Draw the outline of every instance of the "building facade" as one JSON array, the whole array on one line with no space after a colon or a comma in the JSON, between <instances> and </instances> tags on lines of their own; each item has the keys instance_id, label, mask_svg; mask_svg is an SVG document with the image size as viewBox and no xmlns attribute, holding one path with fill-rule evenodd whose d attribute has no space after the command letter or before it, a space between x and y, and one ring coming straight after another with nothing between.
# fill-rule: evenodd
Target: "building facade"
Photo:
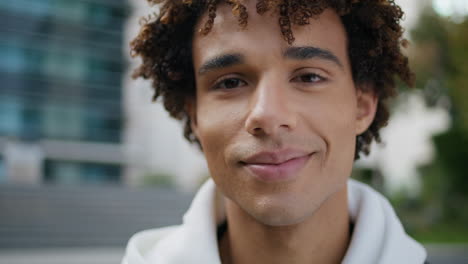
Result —
<instances>
[{"instance_id":1,"label":"building facade","mask_svg":"<svg viewBox=\"0 0 468 264\"><path fill-rule=\"evenodd\" d=\"M145 17L158 11L156 6L150 7L147 1L139 0L128 0L132 11L126 24L124 52L129 62L128 72L124 76L124 98L125 126L123 144L127 164L123 176L127 184L134 185L143 182L148 178L156 178L160 177L169 178L174 185L185 190L194 190L209 175L207 167L201 151L194 145L190 145L183 135L182 123L170 118L160 102L152 102L152 91L150 82L141 79L135 80L131 79L131 73L138 65L140 61L138 58L130 58L129 42L136 37L139 31L139 22L141 17Z\"/></svg>"},{"instance_id":2,"label":"building facade","mask_svg":"<svg viewBox=\"0 0 468 264\"><path fill-rule=\"evenodd\" d=\"M123 29L129 10L126 0L14 0L16 1L0 1L0 182L36 183L49 182L62 183L105 182L121 182L122 166L125 162L121 144L123 123L122 112L122 76L125 70L125 60L123 54Z\"/></svg>"}]
</instances>

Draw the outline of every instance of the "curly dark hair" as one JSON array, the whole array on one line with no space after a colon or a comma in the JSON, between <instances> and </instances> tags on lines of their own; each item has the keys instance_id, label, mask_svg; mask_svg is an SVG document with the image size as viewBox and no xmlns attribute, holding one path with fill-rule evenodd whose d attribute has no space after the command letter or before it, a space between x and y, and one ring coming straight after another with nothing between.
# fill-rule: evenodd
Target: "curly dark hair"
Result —
<instances>
[{"instance_id":1,"label":"curly dark hair","mask_svg":"<svg viewBox=\"0 0 468 264\"><path fill-rule=\"evenodd\" d=\"M403 32L400 22L404 14L399 6L392 0L257 0L256 10L260 15L270 11L278 13L278 25L284 39L291 45L295 40L291 25L308 25L311 19L318 16L327 8L333 9L340 16L347 33L348 43L348 54L351 63L353 79L360 89L370 89L377 97L379 101L375 118L368 129L363 133L357 136L356 143L355 159L359 159L361 153L368 155L372 140L381 141L379 130L387 124L389 116L387 100L397 94L396 79L397 77L409 86L413 86L414 78L408 64L408 59L402 52L402 47L406 47L407 41L402 38ZM147 0L151 4L160 4L160 12L142 20L141 29L138 35L131 43L132 57L142 57L142 64L135 70L133 78L140 77L151 80L154 91L153 101L161 96L165 108L171 116L185 122L184 136L191 142L200 143L191 130L189 114L186 109L186 103L195 97L195 81L192 58L192 41L194 34L209 34L215 20L217 7L222 2L230 5L240 27L245 28L248 23L248 12L241 0ZM204 13L209 17L199 32L194 32L195 26Z\"/></svg>"}]
</instances>

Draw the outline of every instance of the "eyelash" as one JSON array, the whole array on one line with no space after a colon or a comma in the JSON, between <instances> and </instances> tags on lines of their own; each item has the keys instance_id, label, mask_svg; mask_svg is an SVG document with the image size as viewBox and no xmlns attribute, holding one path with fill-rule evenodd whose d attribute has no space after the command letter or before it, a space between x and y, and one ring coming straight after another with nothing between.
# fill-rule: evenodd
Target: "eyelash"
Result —
<instances>
[{"instance_id":1,"label":"eyelash","mask_svg":"<svg viewBox=\"0 0 468 264\"><path fill-rule=\"evenodd\" d=\"M222 79L216 83L213 87L214 90L223 89L228 90L237 88L248 84L240 78L231 77L227 77L229 78ZM224 84L225 85L227 81L236 81L239 83L234 87L230 88L224 87L220 87Z\"/></svg>"},{"instance_id":2,"label":"eyelash","mask_svg":"<svg viewBox=\"0 0 468 264\"><path fill-rule=\"evenodd\" d=\"M307 74L302 74L292 79L292 81L298 82L311 83L318 83L323 82L327 80L326 78L318 74L314 73L305 73ZM315 81L304 81L303 77L311 77L319 79Z\"/></svg>"},{"instance_id":3,"label":"eyelash","mask_svg":"<svg viewBox=\"0 0 468 264\"><path fill-rule=\"evenodd\" d=\"M228 90L237 88L248 84L240 78L230 77L228 77L217 82L213 87L214 90L223 89ZM327 80L326 78L318 74L314 73L308 73L297 76L291 80L295 82L314 83L319 83ZM237 83L238 84L233 87L229 88L225 87L220 87L227 84L226 83L227 81L236 81ZM311 77L319 79L315 81L304 81L304 77Z\"/></svg>"}]
</instances>

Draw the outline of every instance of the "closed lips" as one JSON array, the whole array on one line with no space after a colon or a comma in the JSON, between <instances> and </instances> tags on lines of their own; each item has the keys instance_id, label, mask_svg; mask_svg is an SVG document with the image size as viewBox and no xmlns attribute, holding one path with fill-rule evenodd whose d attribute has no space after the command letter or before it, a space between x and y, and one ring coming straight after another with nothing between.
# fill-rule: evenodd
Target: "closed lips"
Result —
<instances>
[{"instance_id":1,"label":"closed lips","mask_svg":"<svg viewBox=\"0 0 468 264\"><path fill-rule=\"evenodd\" d=\"M304 157L309 156L313 154L313 152L309 152L296 150L284 150L286 151L268 152L261 152L251 156L241 161L245 165L279 165L287 162L291 160Z\"/></svg>"},{"instance_id":2,"label":"closed lips","mask_svg":"<svg viewBox=\"0 0 468 264\"><path fill-rule=\"evenodd\" d=\"M255 178L263 182L270 182L287 181L295 179L299 174L299 173L308 161L310 157L314 152L310 153L299 151L285 151L281 152L265 152L254 155L241 163Z\"/></svg>"}]
</instances>

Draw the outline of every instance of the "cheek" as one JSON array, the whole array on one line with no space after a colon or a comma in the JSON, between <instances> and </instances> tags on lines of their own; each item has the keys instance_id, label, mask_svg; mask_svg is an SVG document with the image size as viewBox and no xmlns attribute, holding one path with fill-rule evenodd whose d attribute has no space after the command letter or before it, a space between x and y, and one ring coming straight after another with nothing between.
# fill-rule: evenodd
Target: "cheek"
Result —
<instances>
[{"instance_id":1,"label":"cheek","mask_svg":"<svg viewBox=\"0 0 468 264\"><path fill-rule=\"evenodd\" d=\"M353 95L349 93L328 93L311 99L306 103L301 104L307 106L301 110L304 122L313 127L309 129L317 130L326 141L330 144L336 141L349 141L349 138L354 136L355 132L357 107Z\"/></svg>"},{"instance_id":2,"label":"cheek","mask_svg":"<svg viewBox=\"0 0 468 264\"><path fill-rule=\"evenodd\" d=\"M203 107L199 107L197 114L198 134L200 141L208 143L205 147L214 148L222 151L219 147L226 143L241 127L239 118L240 114L239 111L240 107L225 105L214 102L200 102Z\"/></svg>"},{"instance_id":3,"label":"cheek","mask_svg":"<svg viewBox=\"0 0 468 264\"><path fill-rule=\"evenodd\" d=\"M242 129L241 114L238 109L243 109L239 107L226 105L227 104L221 105L216 102L209 102L205 100L197 105L204 106L197 109L197 135L203 148L204 154L207 160L210 171L213 177L216 177L219 173L227 170L228 164L226 155L226 151L230 143Z\"/></svg>"},{"instance_id":4,"label":"cheek","mask_svg":"<svg viewBox=\"0 0 468 264\"><path fill-rule=\"evenodd\" d=\"M326 127L326 133L328 149L328 156L329 160L327 162L334 174L346 176L350 175L354 158L356 134L355 136L356 126L356 117L357 109L355 100L353 100L353 94L345 94L343 95L336 95L336 103L330 106L334 106L328 111L329 115L326 117L328 121Z\"/></svg>"},{"instance_id":5,"label":"cheek","mask_svg":"<svg viewBox=\"0 0 468 264\"><path fill-rule=\"evenodd\" d=\"M237 172L235 167L229 159L228 152L230 146L235 137L235 131L239 131L236 125L236 120L222 112L221 108L217 110L211 110L203 109L199 112L200 116L198 120L198 125L199 139L201 143L210 174L216 185L223 194L228 197L235 197L236 190L240 190L243 182L237 177L233 177Z\"/></svg>"},{"instance_id":6,"label":"cheek","mask_svg":"<svg viewBox=\"0 0 468 264\"><path fill-rule=\"evenodd\" d=\"M325 149L321 168L334 175L349 175L349 171L354 161L356 114L357 109L354 95L351 88L348 89L341 89L341 92L325 94L316 100L313 104L309 104L309 111L305 112L306 117L303 118L308 125L310 130L315 130L318 135L325 143Z\"/></svg>"},{"instance_id":7,"label":"cheek","mask_svg":"<svg viewBox=\"0 0 468 264\"><path fill-rule=\"evenodd\" d=\"M197 115L197 119L198 127L197 132L198 138L202 146L204 154L209 164L214 163L210 161L216 157L220 157L219 152L223 147L223 143L225 140L223 131L222 126L218 125L221 121L217 115L209 112L200 111Z\"/></svg>"}]
</instances>

